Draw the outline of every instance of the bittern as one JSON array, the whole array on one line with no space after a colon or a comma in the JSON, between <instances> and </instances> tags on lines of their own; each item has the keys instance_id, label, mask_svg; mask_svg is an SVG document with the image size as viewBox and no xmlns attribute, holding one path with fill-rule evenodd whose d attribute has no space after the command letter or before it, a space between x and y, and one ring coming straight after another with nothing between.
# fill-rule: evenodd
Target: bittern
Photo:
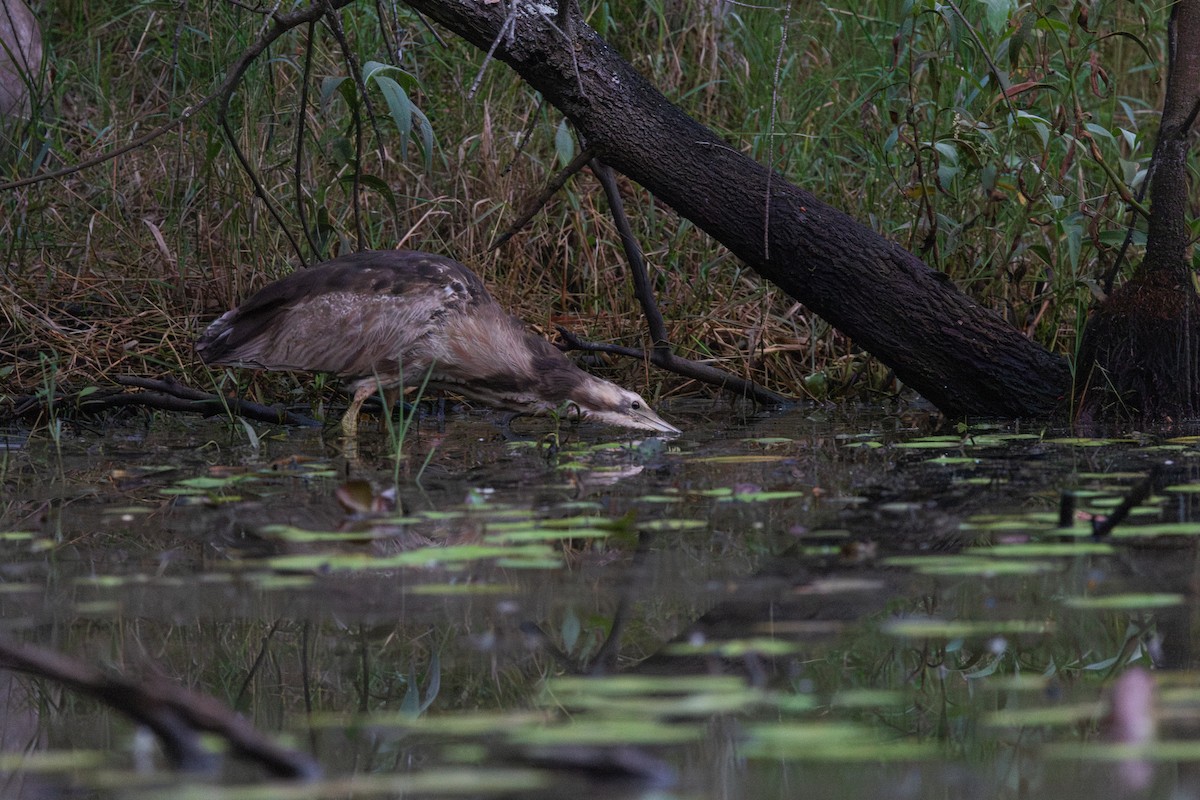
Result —
<instances>
[{"instance_id":1,"label":"bittern","mask_svg":"<svg viewBox=\"0 0 1200 800\"><path fill-rule=\"evenodd\" d=\"M389 411L405 385L446 390L491 406L523 413L546 413L562 407L602 423L670 434L681 432L657 415L639 395L583 371L548 341L528 332L523 323L499 306L473 271L453 259L414 251L389 250L352 253L292 274L269 285L212 323L198 339L195 349L205 364L332 373L345 380L354 394L341 425L347 439L356 435L358 414L366 398L381 389Z\"/></svg>"}]
</instances>

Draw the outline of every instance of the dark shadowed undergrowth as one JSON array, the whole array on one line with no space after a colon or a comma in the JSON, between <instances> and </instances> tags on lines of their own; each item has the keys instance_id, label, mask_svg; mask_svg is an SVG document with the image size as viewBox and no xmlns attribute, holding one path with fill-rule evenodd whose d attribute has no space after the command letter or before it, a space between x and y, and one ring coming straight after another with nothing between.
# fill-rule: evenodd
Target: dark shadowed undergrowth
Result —
<instances>
[{"instance_id":1,"label":"dark shadowed undergrowth","mask_svg":"<svg viewBox=\"0 0 1200 800\"><path fill-rule=\"evenodd\" d=\"M202 324L298 262L294 241L310 262L354 248L406 246L452 255L480 271L504 304L549 336L559 324L588 339L649 346L616 233L593 175L579 174L508 245L488 250L533 194L579 150L568 124L503 66L446 33L439 38L409 10L362 3L315 27L311 64L306 57L309 29L290 32L252 64L230 106L229 126L285 227L270 214L216 123L215 104L168 135L113 161L42 183L0 192L0 401L20 394L83 389L118 374L171 375L206 390L222 377L199 366L190 346ZM673 100L757 159L904 244L1022 330L1057 352L1074 353L1079 317L1112 270L1125 271L1139 259L1140 233L1123 265L1115 262L1156 131L1164 18L1158 5L1138 2L1009 7L1006 3L798 3L774 9L689 0L583 4L591 23ZM32 121L12 124L0 151L0 183L75 164L126 144L201 101L263 29L267 17L235 4L77 4L37 3L53 81ZM621 185L677 350L794 397L859 398L896 390L888 372L796 302L774 290L687 222L627 180ZM656 396L702 391L695 385L627 361L593 366ZM310 381L243 375L252 396L316 401ZM305 123L298 152L297 122L302 100Z\"/></svg>"}]
</instances>

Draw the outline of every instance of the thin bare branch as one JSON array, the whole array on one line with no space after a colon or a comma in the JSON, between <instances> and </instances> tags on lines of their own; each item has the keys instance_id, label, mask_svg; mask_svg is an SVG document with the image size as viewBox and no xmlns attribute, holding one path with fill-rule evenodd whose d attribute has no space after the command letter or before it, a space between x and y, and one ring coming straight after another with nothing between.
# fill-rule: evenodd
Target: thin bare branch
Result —
<instances>
[{"instance_id":1,"label":"thin bare branch","mask_svg":"<svg viewBox=\"0 0 1200 800\"><path fill-rule=\"evenodd\" d=\"M618 345L588 342L583 341L561 326L556 327L564 341L563 351L603 352L647 361L660 368L725 390L765 405L788 405L795 401L777 394L755 384L711 366L679 357L667 352L652 350L648 354L642 350Z\"/></svg>"},{"instance_id":2,"label":"thin bare branch","mask_svg":"<svg viewBox=\"0 0 1200 800\"><path fill-rule=\"evenodd\" d=\"M467 93L467 98L472 100L481 83L485 72L502 40L509 36L516 22L517 10L517 4L514 3L501 27L493 41Z\"/></svg>"},{"instance_id":3,"label":"thin bare branch","mask_svg":"<svg viewBox=\"0 0 1200 800\"><path fill-rule=\"evenodd\" d=\"M635 295L646 319L654 349L670 353L670 346L663 317L658 307L649 279L644 257L625 212L617 183L611 169L599 159L591 159L590 166L604 190L628 262Z\"/></svg>"},{"instance_id":4,"label":"thin bare branch","mask_svg":"<svg viewBox=\"0 0 1200 800\"><path fill-rule=\"evenodd\" d=\"M523 228L544 206L548 201L571 177L582 169L595 155L595 151L585 148L562 170L550 179L540 192L527 203L525 210L488 249L494 250L505 244Z\"/></svg>"}]
</instances>

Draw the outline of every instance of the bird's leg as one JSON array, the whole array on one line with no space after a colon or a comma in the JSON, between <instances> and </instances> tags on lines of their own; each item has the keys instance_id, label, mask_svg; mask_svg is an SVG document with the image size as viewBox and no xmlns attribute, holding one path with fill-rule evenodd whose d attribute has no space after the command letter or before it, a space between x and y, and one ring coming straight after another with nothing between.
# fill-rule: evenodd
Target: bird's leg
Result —
<instances>
[{"instance_id":1,"label":"bird's leg","mask_svg":"<svg viewBox=\"0 0 1200 800\"><path fill-rule=\"evenodd\" d=\"M348 439L357 437L358 417L362 406L366 399L372 395L375 389L373 385L368 384L357 389L343 418L341 424L343 436Z\"/></svg>"},{"instance_id":2,"label":"bird's leg","mask_svg":"<svg viewBox=\"0 0 1200 800\"><path fill-rule=\"evenodd\" d=\"M383 408L379 423L381 433L387 430L387 422L393 415L402 390L398 387L382 388L382 398ZM401 412L403 417L403 408Z\"/></svg>"}]
</instances>

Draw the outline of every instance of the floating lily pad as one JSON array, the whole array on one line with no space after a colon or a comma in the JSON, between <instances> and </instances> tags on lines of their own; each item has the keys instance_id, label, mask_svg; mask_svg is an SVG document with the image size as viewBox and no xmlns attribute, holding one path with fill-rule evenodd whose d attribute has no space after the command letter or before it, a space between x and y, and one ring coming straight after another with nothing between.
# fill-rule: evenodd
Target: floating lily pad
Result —
<instances>
[{"instance_id":1,"label":"floating lily pad","mask_svg":"<svg viewBox=\"0 0 1200 800\"><path fill-rule=\"evenodd\" d=\"M1064 604L1071 608L1096 610L1101 609L1121 610L1126 609L1130 610L1169 607L1183 604L1185 599L1182 594L1168 593L1127 593L1102 596L1072 597L1065 599Z\"/></svg>"},{"instance_id":2,"label":"floating lily pad","mask_svg":"<svg viewBox=\"0 0 1200 800\"><path fill-rule=\"evenodd\" d=\"M561 510L586 511L599 511L603 505L595 501L585 500L575 500L559 503L554 507Z\"/></svg>"},{"instance_id":3,"label":"floating lily pad","mask_svg":"<svg viewBox=\"0 0 1200 800\"><path fill-rule=\"evenodd\" d=\"M679 495L655 494L641 496L636 499L640 502L669 504L681 502L684 498Z\"/></svg>"},{"instance_id":4,"label":"floating lily pad","mask_svg":"<svg viewBox=\"0 0 1200 800\"><path fill-rule=\"evenodd\" d=\"M865 441L854 441L845 443L842 446L846 448L853 448L876 449L883 447L885 445L878 441L869 440Z\"/></svg>"},{"instance_id":5,"label":"floating lily pad","mask_svg":"<svg viewBox=\"0 0 1200 800\"><path fill-rule=\"evenodd\" d=\"M936 744L918 742L905 739L885 739L877 732L865 726L849 723L814 722L810 723L787 723L749 726L742 750L745 757L808 761L867 762L921 760L939 757L940 752Z\"/></svg>"},{"instance_id":6,"label":"floating lily pad","mask_svg":"<svg viewBox=\"0 0 1200 800\"><path fill-rule=\"evenodd\" d=\"M508 738L510 742L527 745L640 745L649 746L687 743L701 739L705 734L706 726L698 723L668 723L650 719L598 719L591 715L575 723L522 728L512 731Z\"/></svg>"},{"instance_id":7,"label":"floating lily pad","mask_svg":"<svg viewBox=\"0 0 1200 800\"><path fill-rule=\"evenodd\" d=\"M1110 535L1114 538L1128 538L1170 536L1195 536L1200 535L1200 522L1182 522L1178 523L1156 523L1118 526Z\"/></svg>"},{"instance_id":8,"label":"floating lily pad","mask_svg":"<svg viewBox=\"0 0 1200 800\"><path fill-rule=\"evenodd\" d=\"M451 736L472 737L493 734L502 734L521 727L543 726L552 722L555 718L541 711L521 711L517 712L489 711L457 712L416 717L410 713L401 711L378 711L363 714L336 712L316 712L305 718L305 725L320 729L384 729L395 728L416 730L427 736Z\"/></svg>"},{"instance_id":9,"label":"floating lily pad","mask_svg":"<svg viewBox=\"0 0 1200 800\"><path fill-rule=\"evenodd\" d=\"M524 557L520 558L501 558L496 560L497 566L514 569L537 570L551 570L563 567L563 558L556 556L539 558Z\"/></svg>"},{"instance_id":10,"label":"floating lily pad","mask_svg":"<svg viewBox=\"0 0 1200 800\"><path fill-rule=\"evenodd\" d=\"M398 535L396 531L370 529L358 531L333 531L309 530L288 525L276 524L264 526L258 529L257 533L265 538L297 543L334 542L346 542L365 541L377 538L392 538Z\"/></svg>"},{"instance_id":11,"label":"floating lily pad","mask_svg":"<svg viewBox=\"0 0 1200 800\"><path fill-rule=\"evenodd\" d=\"M1093 719L1099 719L1106 711L1106 704L1102 702L1094 702L1021 709L1007 709L986 714L983 718L984 724L993 727L1066 726Z\"/></svg>"},{"instance_id":12,"label":"floating lily pad","mask_svg":"<svg viewBox=\"0 0 1200 800\"><path fill-rule=\"evenodd\" d=\"M975 637L986 637L1000 635L1043 634L1054 632L1054 622L1047 620L949 620L930 617L904 617L887 621L881 626L881 630L890 635L908 638L941 638L945 639Z\"/></svg>"},{"instance_id":13,"label":"floating lily pad","mask_svg":"<svg viewBox=\"0 0 1200 800\"><path fill-rule=\"evenodd\" d=\"M483 538L488 542L497 543L551 541L565 541L573 539L594 538L592 539L606 538L612 535L613 531L599 528L582 528L553 529L547 528L528 528L495 534L489 534Z\"/></svg>"},{"instance_id":14,"label":"floating lily pad","mask_svg":"<svg viewBox=\"0 0 1200 800\"><path fill-rule=\"evenodd\" d=\"M732 464L771 463L783 460L786 456L782 454L778 455L752 454L742 454L740 455L708 456L704 457L696 457L691 460L697 463Z\"/></svg>"},{"instance_id":15,"label":"floating lily pad","mask_svg":"<svg viewBox=\"0 0 1200 800\"><path fill-rule=\"evenodd\" d=\"M762 502L786 499L791 499L808 496L808 492L793 490L777 490L773 491L755 491L734 493L724 501L739 502Z\"/></svg>"},{"instance_id":16,"label":"floating lily pad","mask_svg":"<svg viewBox=\"0 0 1200 800\"><path fill-rule=\"evenodd\" d=\"M670 695L708 693L738 693L746 688L745 679L730 675L679 675L665 676L632 674L595 677L562 676L547 680L544 685L546 690L556 695L576 696L580 694L614 696Z\"/></svg>"},{"instance_id":17,"label":"floating lily pad","mask_svg":"<svg viewBox=\"0 0 1200 800\"><path fill-rule=\"evenodd\" d=\"M101 510L101 513L106 516L128 516L132 517L151 513L155 510L147 506L140 506L135 505L131 506L120 506L108 507Z\"/></svg>"},{"instance_id":18,"label":"floating lily pad","mask_svg":"<svg viewBox=\"0 0 1200 800\"><path fill-rule=\"evenodd\" d=\"M280 590L307 589L314 585L314 577L310 575L280 575L271 573L254 576L254 583L264 590Z\"/></svg>"},{"instance_id":19,"label":"floating lily pad","mask_svg":"<svg viewBox=\"0 0 1200 800\"><path fill-rule=\"evenodd\" d=\"M253 476L243 473L218 476L199 476L185 479L175 482L176 486L195 489L210 490L223 489L237 483L253 478Z\"/></svg>"},{"instance_id":20,"label":"floating lily pad","mask_svg":"<svg viewBox=\"0 0 1200 800\"><path fill-rule=\"evenodd\" d=\"M507 559L512 563L530 561L545 564L561 565L561 559L555 551L545 546L534 544L515 546L469 544L443 547L426 547L384 556L361 553L292 554L267 558L263 563L274 569L285 571L351 571L408 567L425 567L444 566L480 560Z\"/></svg>"},{"instance_id":21,"label":"floating lily pad","mask_svg":"<svg viewBox=\"0 0 1200 800\"><path fill-rule=\"evenodd\" d=\"M702 530L707 528L709 524L707 520L687 519L660 519L637 523L637 527L643 530L652 532L675 531Z\"/></svg>"},{"instance_id":22,"label":"floating lily pad","mask_svg":"<svg viewBox=\"0 0 1200 800\"><path fill-rule=\"evenodd\" d=\"M1200 761L1200 741L1167 741L1157 740L1143 744L1125 744L1102 742L1058 742L1044 745L1040 752L1047 759L1062 759L1111 762L1132 761L1171 762L1193 762Z\"/></svg>"},{"instance_id":23,"label":"floating lily pad","mask_svg":"<svg viewBox=\"0 0 1200 800\"><path fill-rule=\"evenodd\" d=\"M894 447L900 449L929 450L939 450L958 449L966 445L959 437L952 437L950 438L937 438L926 440L918 440L896 443Z\"/></svg>"},{"instance_id":24,"label":"floating lily pad","mask_svg":"<svg viewBox=\"0 0 1200 800\"><path fill-rule=\"evenodd\" d=\"M1006 485L1010 482L1006 479L994 477L982 476L978 476L958 479L957 483L970 486L999 486Z\"/></svg>"},{"instance_id":25,"label":"floating lily pad","mask_svg":"<svg viewBox=\"0 0 1200 800\"><path fill-rule=\"evenodd\" d=\"M409 593L416 595L447 596L502 595L513 593L513 587L502 584L491 584L474 582L464 583L447 584L443 583L423 584L408 589ZM561 562L556 560L552 566L561 566Z\"/></svg>"},{"instance_id":26,"label":"floating lily pad","mask_svg":"<svg viewBox=\"0 0 1200 800\"><path fill-rule=\"evenodd\" d=\"M926 463L941 465L957 465L976 464L980 463L980 459L971 457L961 456L942 456L932 459L928 459Z\"/></svg>"},{"instance_id":27,"label":"floating lily pad","mask_svg":"<svg viewBox=\"0 0 1200 800\"><path fill-rule=\"evenodd\" d=\"M797 652L803 648L802 643L767 637L718 641L710 641L698 644L686 643L676 643L665 647L664 652L673 655L714 655L725 658L740 658L753 654L782 656Z\"/></svg>"},{"instance_id":28,"label":"floating lily pad","mask_svg":"<svg viewBox=\"0 0 1200 800\"><path fill-rule=\"evenodd\" d=\"M891 513L901 514L904 513L914 513L922 510L925 506L921 503L912 501L908 502L897 501L893 502L882 503L878 506L879 510Z\"/></svg>"},{"instance_id":29,"label":"floating lily pad","mask_svg":"<svg viewBox=\"0 0 1200 800\"><path fill-rule=\"evenodd\" d=\"M1044 528L1044 526L1024 516L992 518L973 517L959 524L959 529L965 531L1027 531Z\"/></svg>"},{"instance_id":30,"label":"floating lily pad","mask_svg":"<svg viewBox=\"0 0 1200 800\"><path fill-rule=\"evenodd\" d=\"M970 555L986 555L1003 558L1048 557L1072 557L1086 555L1109 555L1115 553L1115 548L1109 544L1101 542L1072 542L1035 542L1002 544L986 547L977 547L967 548L964 553Z\"/></svg>"},{"instance_id":31,"label":"floating lily pad","mask_svg":"<svg viewBox=\"0 0 1200 800\"><path fill-rule=\"evenodd\" d=\"M988 558L969 555L930 555L928 556L903 556L886 559L884 563L891 566L900 566L907 567L921 574L947 576L973 576L990 577L994 576L1032 574L1059 569L1060 565L1053 562L1017 559Z\"/></svg>"},{"instance_id":32,"label":"floating lily pad","mask_svg":"<svg viewBox=\"0 0 1200 800\"><path fill-rule=\"evenodd\" d=\"M596 527L609 528L617 527L618 523L607 517L591 515L592 516L580 516L561 518L550 518L537 521L539 525L546 528L557 529L596 528Z\"/></svg>"},{"instance_id":33,"label":"floating lily pad","mask_svg":"<svg viewBox=\"0 0 1200 800\"><path fill-rule=\"evenodd\" d=\"M1034 674L1023 672L1018 674L994 675L988 678L984 684L987 688L998 691L1039 692L1045 691L1052 681L1052 677L1044 674Z\"/></svg>"},{"instance_id":34,"label":"floating lily pad","mask_svg":"<svg viewBox=\"0 0 1200 800\"><path fill-rule=\"evenodd\" d=\"M909 702L909 695L901 691L876 689L853 689L840 691L834 694L830 701L831 706L842 708L868 708L898 706L903 706Z\"/></svg>"},{"instance_id":35,"label":"floating lily pad","mask_svg":"<svg viewBox=\"0 0 1200 800\"><path fill-rule=\"evenodd\" d=\"M1146 499L1143 504L1129 510L1132 516L1156 516L1161 512L1154 506L1163 504L1165 498L1156 496ZM1105 511L1121 505L1126 499L1122 496L1098 497L1087 502L1087 507Z\"/></svg>"},{"instance_id":36,"label":"floating lily pad","mask_svg":"<svg viewBox=\"0 0 1200 800\"><path fill-rule=\"evenodd\" d=\"M104 764L106 757L102 751L80 749L66 751L61 750L0 753L0 772L50 773L98 768Z\"/></svg>"},{"instance_id":37,"label":"floating lily pad","mask_svg":"<svg viewBox=\"0 0 1200 800\"><path fill-rule=\"evenodd\" d=\"M1075 476L1080 480L1119 481L1126 480L1134 480L1145 478L1145 473L1132 471L1114 471L1112 472L1080 472Z\"/></svg>"},{"instance_id":38,"label":"floating lily pad","mask_svg":"<svg viewBox=\"0 0 1200 800\"><path fill-rule=\"evenodd\" d=\"M763 705L766 699L764 693L743 686L738 692L695 693L668 697L617 697L601 694L592 695L576 694L566 697L556 692L552 695L556 703L568 709L602 714L605 718L613 716L632 719L656 718L670 720L689 718L708 718L714 715L746 712Z\"/></svg>"}]
</instances>

